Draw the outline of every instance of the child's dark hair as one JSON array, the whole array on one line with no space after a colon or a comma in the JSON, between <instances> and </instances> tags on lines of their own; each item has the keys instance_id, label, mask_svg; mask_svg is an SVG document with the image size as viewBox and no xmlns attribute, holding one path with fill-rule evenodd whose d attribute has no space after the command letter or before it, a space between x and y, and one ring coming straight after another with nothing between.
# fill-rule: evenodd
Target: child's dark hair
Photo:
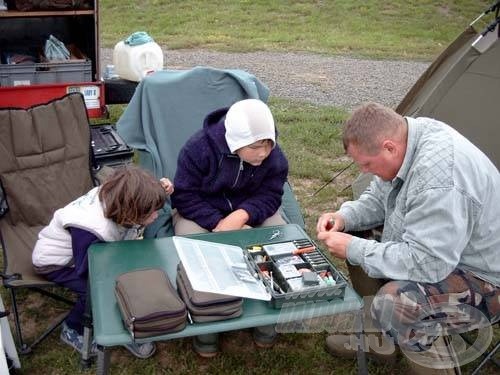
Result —
<instances>
[{"instance_id":1,"label":"child's dark hair","mask_svg":"<svg viewBox=\"0 0 500 375\"><path fill-rule=\"evenodd\" d=\"M155 211L162 208L167 198L167 194L159 181L150 173L134 165L128 165L116 169L109 178L108 177L99 190L99 198L103 205L104 212L104 216L123 226L129 227L133 225L140 225Z\"/></svg>"}]
</instances>

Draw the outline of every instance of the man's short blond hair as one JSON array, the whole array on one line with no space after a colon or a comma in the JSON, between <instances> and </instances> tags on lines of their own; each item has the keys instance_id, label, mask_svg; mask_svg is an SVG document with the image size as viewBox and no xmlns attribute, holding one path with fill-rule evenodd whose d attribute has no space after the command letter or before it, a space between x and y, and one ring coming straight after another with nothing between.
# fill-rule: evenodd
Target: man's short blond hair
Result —
<instances>
[{"instance_id":1,"label":"man's short blond hair","mask_svg":"<svg viewBox=\"0 0 500 375\"><path fill-rule=\"evenodd\" d=\"M344 150L347 151L350 145L354 145L369 154L376 154L380 149L381 143L386 139L391 139L400 141L404 132L404 126L405 122L404 118L393 110L378 103L372 102L368 102L355 109L351 116L344 124L343 137Z\"/></svg>"}]
</instances>

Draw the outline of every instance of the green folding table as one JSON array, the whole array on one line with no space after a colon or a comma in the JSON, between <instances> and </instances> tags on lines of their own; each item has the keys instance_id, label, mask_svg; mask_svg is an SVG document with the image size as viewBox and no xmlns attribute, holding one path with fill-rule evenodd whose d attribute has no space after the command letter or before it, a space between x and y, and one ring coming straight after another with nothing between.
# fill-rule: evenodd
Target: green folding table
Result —
<instances>
[{"instance_id":1,"label":"green folding table","mask_svg":"<svg viewBox=\"0 0 500 375\"><path fill-rule=\"evenodd\" d=\"M175 286L176 269L179 260L172 237L93 244L89 250L89 275L90 295L89 302L91 306L94 338L99 348L97 363L97 374L107 374L110 362L110 347L124 345L132 342L131 336L122 324L120 313L114 293L115 279L119 274L136 269L156 267L163 269ZM188 324L184 330L178 332L145 339L137 339L136 342L160 341L211 333L222 332L272 324L283 323L353 311L360 312L362 308L362 300L351 287L347 286L343 297L329 301L296 304L291 302L280 309L274 309L267 301L244 299L243 314L238 318L215 322ZM194 235L188 237L202 240L239 246L243 248L253 244L275 241L287 241L309 237L300 226L293 224L289 225ZM358 350L358 372L367 373L363 350ZM89 332L86 331L87 345L90 338Z\"/></svg>"}]
</instances>

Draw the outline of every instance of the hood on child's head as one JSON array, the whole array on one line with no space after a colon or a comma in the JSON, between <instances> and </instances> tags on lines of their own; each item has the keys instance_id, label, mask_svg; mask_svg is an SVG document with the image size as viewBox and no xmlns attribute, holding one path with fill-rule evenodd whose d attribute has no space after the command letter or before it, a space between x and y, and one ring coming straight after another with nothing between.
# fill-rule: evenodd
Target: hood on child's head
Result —
<instances>
[{"instance_id":1,"label":"hood on child's head","mask_svg":"<svg viewBox=\"0 0 500 375\"><path fill-rule=\"evenodd\" d=\"M276 135L274 120L271 112L268 106L263 102L257 99L246 99L235 103L229 108L225 118L225 128L226 130L225 137L229 148L232 153L241 148L262 140L269 139L275 144L275 133Z\"/></svg>"}]
</instances>

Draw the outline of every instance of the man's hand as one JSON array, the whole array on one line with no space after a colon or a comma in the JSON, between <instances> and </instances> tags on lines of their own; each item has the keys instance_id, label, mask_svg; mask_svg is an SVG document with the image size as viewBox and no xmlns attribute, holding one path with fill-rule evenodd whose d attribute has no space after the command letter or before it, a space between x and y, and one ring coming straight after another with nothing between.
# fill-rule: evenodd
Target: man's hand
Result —
<instances>
[{"instance_id":1,"label":"man's hand","mask_svg":"<svg viewBox=\"0 0 500 375\"><path fill-rule=\"evenodd\" d=\"M321 215L318 220L316 229L318 233L325 231L334 231L339 232L344 230L345 224L343 217L337 212L329 212Z\"/></svg>"},{"instance_id":2,"label":"man's hand","mask_svg":"<svg viewBox=\"0 0 500 375\"><path fill-rule=\"evenodd\" d=\"M213 233L214 232L243 229L249 227L246 223L248 221L249 217L248 213L244 209L239 209L234 211L223 219L218 222L217 226L213 229Z\"/></svg>"},{"instance_id":3,"label":"man's hand","mask_svg":"<svg viewBox=\"0 0 500 375\"><path fill-rule=\"evenodd\" d=\"M173 184L168 178L164 177L160 179L160 182L163 188L168 195L171 195L174 191L174 186Z\"/></svg>"},{"instance_id":4,"label":"man's hand","mask_svg":"<svg viewBox=\"0 0 500 375\"><path fill-rule=\"evenodd\" d=\"M350 243L352 239L352 235L340 232L330 231L322 231L317 234L318 240L322 241L328 249L331 254L336 257L342 259L347 259L347 248Z\"/></svg>"}]
</instances>

